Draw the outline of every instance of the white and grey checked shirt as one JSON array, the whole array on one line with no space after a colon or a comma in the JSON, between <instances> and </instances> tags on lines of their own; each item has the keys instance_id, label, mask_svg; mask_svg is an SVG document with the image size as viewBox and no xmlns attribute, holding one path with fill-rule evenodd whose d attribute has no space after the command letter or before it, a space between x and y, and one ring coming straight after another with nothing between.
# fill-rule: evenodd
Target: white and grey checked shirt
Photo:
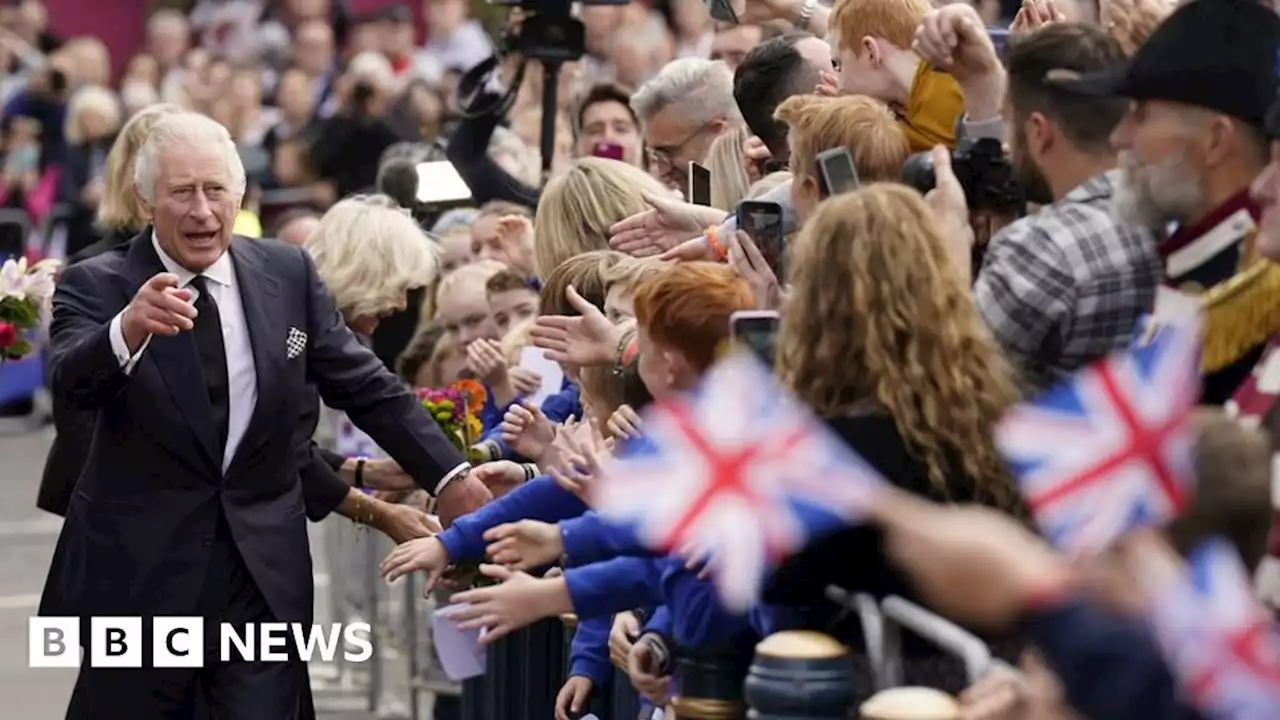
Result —
<instances>
[{"instance_id":1,"label":"white and grey checked shirt","mask_svg":"<svg viewBox=\"0 0 1280 720\"><path fill-rule=\"evenodd\" d=\"M1098 358L1130 344L1141 316L1152 310L1163 267L1154 236L1144 230L1123 225L1111 216L1111 199L1119 173L1115 170L1092 177L1068 193L1063 199L1009 225L991 240L974 287L975 303L984 322L1030 383L1040 389Z\"/></svg>"}]
</instances>

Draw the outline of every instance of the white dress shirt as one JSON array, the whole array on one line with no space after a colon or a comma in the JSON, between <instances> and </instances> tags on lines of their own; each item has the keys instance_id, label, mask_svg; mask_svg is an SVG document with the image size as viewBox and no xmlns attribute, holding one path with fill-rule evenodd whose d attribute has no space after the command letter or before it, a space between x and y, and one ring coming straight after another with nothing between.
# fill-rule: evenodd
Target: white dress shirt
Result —
<instances>
[{"instance_id":1,"label":"white dress shirt","mask_svg":"<svg viewBox=\"0 0 1280 720\"><path fill-rule=\"evenodd\" d=\"M218 260L201 274L207 278L206 284L218 309L226 355L229 386L229 406L228 429L222 465L225 474L246 431L256 405L257 397L256 373L241 296L238 290L234 264L227 251ZM121 323L123 312L111 320L109 335L113 351L126 373L132 373L153 338L149 335L136 352L131 354L124 339ZM151 241L166 271L179 277L179 287L192 291L192 303L196 300L198 290L188 286L197 275L182 267L163 251L152 232Z\"/></svg>"}]
</instances>

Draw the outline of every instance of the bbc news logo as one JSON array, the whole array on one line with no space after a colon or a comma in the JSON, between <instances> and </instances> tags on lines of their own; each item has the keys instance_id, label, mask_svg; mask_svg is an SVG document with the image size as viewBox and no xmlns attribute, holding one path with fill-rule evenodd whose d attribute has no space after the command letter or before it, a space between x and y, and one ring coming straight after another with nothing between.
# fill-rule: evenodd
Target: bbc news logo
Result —
<instances>
[{"instance_id":1,"label":"bbc news logo","mask_svg":"<svg viewBox=\"0 0 1280 720\"><path fill-rule=\"evenodd\" d=\"M373 652L369 623L357 623L304 626L298 623L267 623L238 626L219 624L219 657L220 661L279 662L289 661L291 648L304 663L316 659L331 663L341 651L344 662L359 663L369 660ZM206 660L205 621L199 617L154 617L152 621L152 666L159 668L200 668ZM101 668L139 668L143 666L143 619L138 617L92 617L90 621L90 666ZM35 668L81 667L81 619L73 617L31 617L29 621L29 666Z\"/></svg>"}]
</instances>

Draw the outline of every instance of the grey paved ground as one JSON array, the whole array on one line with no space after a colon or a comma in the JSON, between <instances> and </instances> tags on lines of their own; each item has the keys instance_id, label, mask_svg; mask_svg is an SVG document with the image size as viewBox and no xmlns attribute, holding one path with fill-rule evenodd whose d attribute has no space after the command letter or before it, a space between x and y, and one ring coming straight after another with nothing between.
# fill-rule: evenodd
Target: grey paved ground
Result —
<instances>
[{"instance_id":1,"label":"grey paved ground","mask_svg":"<svg viewBox=\"0 0 1280 720\"><path fill-rule=\"evenodd\" d=\"M53 433L48 427L31 433L13 434L9 422L0 420L0 717L20 717L24 720L61 720L74 680L74 671L27 668L27 620L35 612L61 521L36 509L34 504L40 473ZM367 720L378 716L362 711L363 694L347 680L348 689L341 689L342 682L317 680L317 701L325 720ZM382 717L394 715L385 710L400 704L407 684L403 662L389 661L387 665ZM334 613L324 588L330 579L324 557L317 557L318 604L316 622L329 622ZM319 546L330 525L313 526L313 547ZM313 674L323 679L326 674L324 668L316 668Z\"/></svg>"}]
</instances>

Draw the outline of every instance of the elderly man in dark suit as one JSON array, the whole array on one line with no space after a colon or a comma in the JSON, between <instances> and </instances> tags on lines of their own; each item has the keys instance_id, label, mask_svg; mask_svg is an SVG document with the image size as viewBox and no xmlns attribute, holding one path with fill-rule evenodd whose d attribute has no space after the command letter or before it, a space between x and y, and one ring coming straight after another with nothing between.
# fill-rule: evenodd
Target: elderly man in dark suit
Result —
<instances>
[{"instance_id":1,"label":"elderly man in dark suit","mask_svg":"<svg viewBox=\"0 0 1280 720\"><path fill-rule=\"evenodd\" d=\"M157 123L138 156L134 183L153 230L122 248L67 268L55 296L50 348L53 392L98 415L94 444L69 506L42 601L40 615L144 617L202 615L208 623L203 669L153 669L150 637L144 638L143 670L83 668L68 710L68 718L116 717L123 707L132 717L179 717L198 691L217 718L284 720L300 717L306 670L296 653L285 663L219 662L216 623L311 622L314 589L301 490L296 422L317 387L325 403L343 411L437 499L445 523L485 503L490 494L408 390L347 329L306 253L290 245L232 237L232 228L244 189L244 170L226 129L204 116L181 113Z\"/></svg>"}]
</instances>

